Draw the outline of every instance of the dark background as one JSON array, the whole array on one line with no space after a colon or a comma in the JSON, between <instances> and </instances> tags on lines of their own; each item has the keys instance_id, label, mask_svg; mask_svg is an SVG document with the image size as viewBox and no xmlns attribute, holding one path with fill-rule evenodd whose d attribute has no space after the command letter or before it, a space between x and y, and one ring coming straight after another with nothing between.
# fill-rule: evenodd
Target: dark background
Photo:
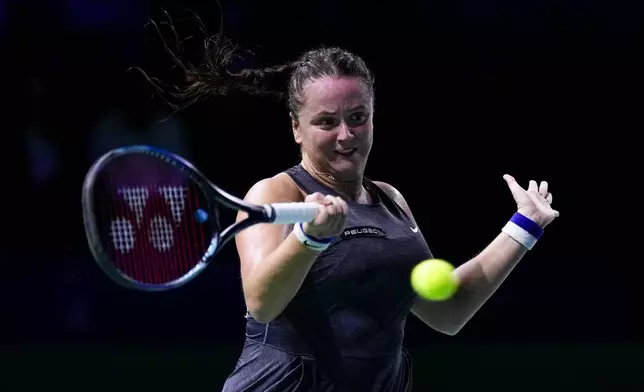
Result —
<instances>
[{"instance_id":1,"label":"dark background","mask_svg":"<svg viewBox=\"0 0 644 392\"><path fill-rule=\"evenodd\" d=\"M514 212L515 205L501 175L511 173L525 186L530 179L549 181L560 216L502 287L457 337L441 336L410 316L406 344L414 356L415 390L456 391L487 388L510 391L565 387L577 390L608 387L643 391L641 371L644 367L638 258L630 257L639 244L626 238L638 204L637 153L633 154L641 130L643 6L624 2L554 1L427 1L419 2L330 1L320 2L225 0L225 33L242 47L255 52L237 66L268 66L292 60L303 51L323 44L343 46L362 55L376 74L377 101L375 143L367 175L391 183L405 195L435 255L460 264L482 250ZM81 223L80 192L83 178L94 159L112 147L140 142L170 149L193 161L213 182L241 197L252 184L299 162L284 103L239 97L217 98L192 107L160 125L150 118L169 113L140 75L125 70L139 64L156 77L174 77L154 29L145 26L148 16L159 21L165 8L178 22L191 7L214 34L220 26L216 2L131 0L3 0L0 4L3 157L3 231L0 255L5 276L1 289L2 390L27 390L33 385L49 388L139 388L163 390L218 390L235 363L243 337L244 311L235 246L228 246L208 270L188 286L162 295L125 291L106 279L89 255ZM201 47L198 37L185 54L198 60ZM189 22L179 22L186 36L196 31Z\"/></svg>"}]
</instances>

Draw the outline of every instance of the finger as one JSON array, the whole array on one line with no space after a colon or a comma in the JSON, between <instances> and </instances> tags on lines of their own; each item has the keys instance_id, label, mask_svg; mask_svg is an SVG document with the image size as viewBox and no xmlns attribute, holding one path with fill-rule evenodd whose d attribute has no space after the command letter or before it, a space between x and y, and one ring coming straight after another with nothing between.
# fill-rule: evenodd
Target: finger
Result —
<instances>
[{"instance_id":1,"label":"finger","mask_svg":"<svg viewBox=\"0 0 644 392\"><path fill-rule=\"evenodd\" d=\"M333 219L337 219L336 217L341 215L341 210L336 201L332 201L326 206L329 216L333 218Z\"/></svg>"},{"instance_id":2,"label":"finger","mask_svg":"<svg viewBox=\"0 0 644 392\"><path fill-rule=\"evenodd\" d=\"M318 214L313 222L315 226L319 226L325 223L328 219L328 212L327 208L321 205L320 204Z\"/></svg>"},{"instance_id":3,"label":"finger","mask_svg":"<svg viewBox=\"0 0 644 392\"><path fill-rule=\"evenodd\" d=\"M318 202L322 200L323 200L324 196L323 194L319 192L315 192L315 193L307 195L305 199L306 202Z\"/></svg>"},{"instance_id":4,"label":"finger","mask_svg":"<svg viewBox=\"0 0 644 392\"><path fill-rule=\"evenodd\" d=\"M530 191L534 192L538 192L538 189L537 182L533 180L530 180L529 183L528 191L530 192Z\"/></svg>"},{"instance_id":5,"label":"finger","mask_svg":"<svg viewBox=\"0 0 644 392\"><path fill-rule=\"evenodd\" d=\"M539 186L538 192L545 197L547 196L548 192L548 182L546 181L541 181L540 185Z\"/></svg>"},{"instance_id":6,"label":"finger","mask_svg":"<svg viewBox=\"0 0 644 392\"><path fill-rule=\"evenodd\" d=\"M336 197L328 195L324 197L323 202L326 207L328 212L330 216L336 215L337 214L339 210L337 206L336 199Z\"/></svg>"},{"instance_id":7,"label":"finger","mask_svg":"<svg viewBox=\"0 0 644 392\"><path fill-rule=\"evenodd\" d=\"M550 204L552 204L553 200L553 196L552 193L548 193L546 197L546 201Z\"/></svg>"},{"instance_id":8,"label":"finger","mask_svg":"<svg viewBox=\"0 0 644 392\"><path fill-rule=\"evenodd\" d=\"M336 199L334 196L330 195L325 195L323 199L323 203L326 205L330 205L334 204L335 199Z\"/></svg>"},{"instance_id":9,"label":"finger","mask_svg":"<svg viewBox=\"0 0 644 392\"><path fill-rule=\"evenodd\" d=\"M558 210L553 210L554 213L556 218L560 217L558 216L560 215Z\"/></svg>"},{"instance_id":10,"label":"finger","mask_svg":"<svg viewBox=\"0 0 644 392\"><path fill-rule=\"evenodd\" d=\"M346 202L342 198L338 197L336 200L336 205L338 209L338 213L336 219L335 227L339 232L345 228L348 218L348 207Z\"/></svg>"},{"instance_id":11,"label":"finger","mask_svg":"<svg viewBox=\"0 0 644 392\"><path fill-rule=\"evenodd\" d=\"M510 190L513 195L517 195L522 193L526 191L518 184L513 176L506 174L503 177L507 184L510 189Z\"/></svg>"},{"instance_id":12,"label":"finger","mask_svg":"<svg viewBox=\"0 0 644 392\"><path fill-rule=\"evenodd\" d=\"M342 214L346 217L344 218L348 217L349 212L348 209L348 204L342 198L338 198L339 202L338 203L341 209Z\"/></svg>"}]
</instances>

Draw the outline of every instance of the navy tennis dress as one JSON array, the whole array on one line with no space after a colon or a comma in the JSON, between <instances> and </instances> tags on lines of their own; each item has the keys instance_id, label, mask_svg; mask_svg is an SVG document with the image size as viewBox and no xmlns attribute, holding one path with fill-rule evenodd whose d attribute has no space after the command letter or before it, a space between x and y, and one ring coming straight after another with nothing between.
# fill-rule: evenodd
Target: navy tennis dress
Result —
<instances>
[{"instance_id":1,"label":"navy tennis dress","mask_svg":"<svg viewBox=\"0 0 644 392\"><path fill-rule=\"evenodd\" d=\"M431 252L420 232L400 206L375 184L365 177L364 184L374 203L366 205L349 201L349 217L346 229L316 260L297 294L278 318L267 324L259 323L248 314L244 347L235 368L223 387L225 392L258 391L288 392L295 391L312 391L395 392L412 390L411 358L402 346L407 316L417 297L410 285L410 273L415 264L431 257ZM315 180L300 164L285 171L305 193L338 194Z\"/></svg>"}]
</instances>

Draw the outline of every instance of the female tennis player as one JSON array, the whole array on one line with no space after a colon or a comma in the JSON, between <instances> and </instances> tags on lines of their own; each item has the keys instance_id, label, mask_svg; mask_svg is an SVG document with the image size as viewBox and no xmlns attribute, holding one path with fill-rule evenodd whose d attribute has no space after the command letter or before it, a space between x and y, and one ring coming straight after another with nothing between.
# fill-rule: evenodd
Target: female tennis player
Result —
<instances>
[{"instance_id":1,"label":"female tennis player","mask_svg":"<svg viewBox=\"0 0 644 392\"><path fill-rule=\"evenodd\" d=\"M309 51L290 64L271 68L230 73L224 68L231 52L221 39L209 40L208 62L202 67L183 66L188 84L172 95L175 108L213 94L223 95L235 89L250 93L271 94L279 79L286 94L294 141L300 146L302 159L297 165L258 182L246 193L245 200L255 204L279 202L314 201L320 204L320 213L314 221L301 225L256 225L237 235L236 242L241 264L241 274L247 310L246 338L239 360L223 386L223 391L410 391L412 386L411 358L402 345L406 319L410 312L435 330L450 335L455 335L494 292L559 213L551 208L552 198L547 182L531 181L525 190L509 174L504 177L519 210L483 251L456 269L461 288L453 298L442 302L428 302L418 298L410 286L410 271L421 260L433 257L403 195L391 185L366 178L364 172L373 143L374 77L360 57L341 48L327 47Z\"/></svg>"}]
</instances>

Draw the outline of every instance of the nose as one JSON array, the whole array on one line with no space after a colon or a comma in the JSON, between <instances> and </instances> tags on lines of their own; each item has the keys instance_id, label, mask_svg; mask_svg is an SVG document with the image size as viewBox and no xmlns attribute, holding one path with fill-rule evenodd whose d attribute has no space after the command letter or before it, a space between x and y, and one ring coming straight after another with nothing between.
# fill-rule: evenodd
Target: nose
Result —
<instances>
[{"instance_id":1,"label":"nose","mask_svg":"<svg viewBox=\"0 0 644 392\"><path fill-rule=\"evenodd\" d=\"M354 134L352 130L345 121L342 121L340 125L338 127L338 134L337 139L340 141L348 140L354 137Z\"/></svg>"}]
</instances>

